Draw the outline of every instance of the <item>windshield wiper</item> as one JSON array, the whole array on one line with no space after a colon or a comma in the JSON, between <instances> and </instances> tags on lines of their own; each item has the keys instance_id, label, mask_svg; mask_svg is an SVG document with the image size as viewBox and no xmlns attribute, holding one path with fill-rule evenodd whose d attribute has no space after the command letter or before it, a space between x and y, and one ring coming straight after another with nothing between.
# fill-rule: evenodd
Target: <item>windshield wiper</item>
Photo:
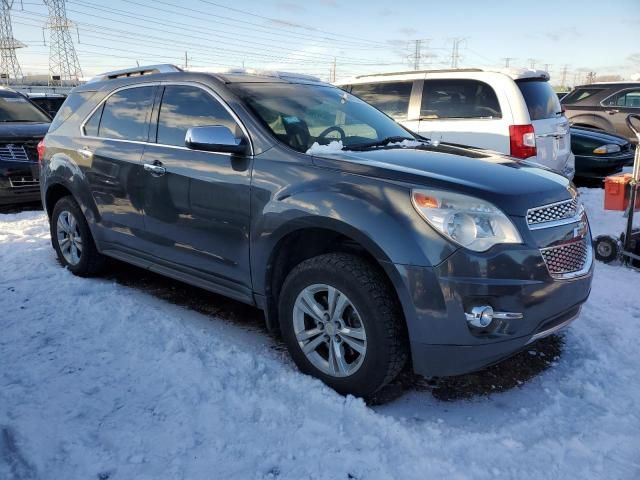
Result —
<instances>
[{"instance_id":1,"label":"windshield wiper","mask_svg":"<svg viewBox=\"0 0 640 480\"><path fill-rule=\"evenodd\" d=\"M384 147L392 143L397 143L401 142L405 140L412 141L417 141L415 137L401 136L391 136L383 139L371 142L349 145L344 146L343 150L352 150L356 151L361 150L366 150L372 148L380 147Z\"/></svg>"}]
</instances>

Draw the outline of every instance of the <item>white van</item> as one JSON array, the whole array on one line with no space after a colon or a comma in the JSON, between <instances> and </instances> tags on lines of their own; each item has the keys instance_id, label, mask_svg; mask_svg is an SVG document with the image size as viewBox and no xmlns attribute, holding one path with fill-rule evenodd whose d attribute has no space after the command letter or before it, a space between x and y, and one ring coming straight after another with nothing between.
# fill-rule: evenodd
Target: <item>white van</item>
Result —
<instances>
[{"instance_id":1,"label":"white van","mask_svg":"<svg viewBox=\"0 0 640 480\"><path fill-rule=\"evenodd\" d=\"M401 72L359 76L338 85L375 106L411 130L430 139L493 150L518 158L535 161L573 179L575 158L571 151L569 123L563 113L557 96L548 82L548 72L533 70L510 70L492 71L477 69L457 69Z\"/></svg>"}]
</instances>

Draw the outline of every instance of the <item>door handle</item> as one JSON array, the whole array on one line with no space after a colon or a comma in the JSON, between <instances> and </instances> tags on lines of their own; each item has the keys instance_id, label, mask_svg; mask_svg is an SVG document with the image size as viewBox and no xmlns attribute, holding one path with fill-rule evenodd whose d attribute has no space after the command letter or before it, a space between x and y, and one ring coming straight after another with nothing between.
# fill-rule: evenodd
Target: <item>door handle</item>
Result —
<instances>
[{"instance_id":1,"label":"door handle","mask_svg":"<svg viewBox=\"0 0 640 480\"><path fill-rule=\"evenodd\" d=\"M161 165L160 162L157 161L152 164L144 164L143 166L144 170L150 172L152 175L157 176L161 176L165 174L166 172L166 168Z\"/></svg>"},{"instance_id":2,"label":"door handle","mask_svg":"<svg viewBox=\"0 0 640 480\"><path fill-rule=\"evenodd\" d=\"M612 115L620 112L619 111L618 109L612 109L610 110L606 110L606 112L610 115Z\"/></svg>"},{"instance_id":3,"label":"door handle","mask_svg":"<svg viewBox=\"0 0 640 480\"><path fill-rule=\"evenodd\" d=\"M89 149L86 147L75 150L82 157L86 159L88 159L92 158L93 154L93 152Z\"/></svg>"}]
</instances>

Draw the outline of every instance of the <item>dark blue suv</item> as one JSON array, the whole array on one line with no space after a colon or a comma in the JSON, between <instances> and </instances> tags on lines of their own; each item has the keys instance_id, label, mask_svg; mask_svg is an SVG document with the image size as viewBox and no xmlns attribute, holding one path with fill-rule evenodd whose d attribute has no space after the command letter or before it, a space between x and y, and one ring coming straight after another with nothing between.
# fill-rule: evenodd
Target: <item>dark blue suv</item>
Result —
<instances>
[{"instance_id":1,"label":"dark blue suv","mask_svg":"<svg viewBox=\"0 0 640 480\"><path fill-rule=\"evenodd\" d=\"M78 276L97 274L106 257L113 257L262 308L270 331L281 334L297 366L341 392L369 397L394 378L409 360L414 371L427 376L454 375L478 369L508 357L539 338L561 329L576 317L589 294L592 277L592 249L588 221L574 187L562 176L494 153L430 142L409 132L369 104L337 88L302 75L236 72L225 74L188 73L171 66L162 65L108 73L74 90L61 108L40 148L42 198L50 219L52 243L62 264Z\"/></svg>"}]
</instances>

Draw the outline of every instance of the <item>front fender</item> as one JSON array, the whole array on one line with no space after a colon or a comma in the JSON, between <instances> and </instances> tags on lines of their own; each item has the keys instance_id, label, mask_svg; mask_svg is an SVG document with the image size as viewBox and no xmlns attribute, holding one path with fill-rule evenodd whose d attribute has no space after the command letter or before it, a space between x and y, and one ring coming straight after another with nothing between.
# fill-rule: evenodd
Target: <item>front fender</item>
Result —
<instances>
[{"instance_id":1,"label":"front fender","mask_svg":"<svg viewBox=\"0 0 640 480\"><path fill-rule=\"evenodd\" d=\"M351 183L334 184L331 191L307 190L274 196L253 218L257 219L252 226L252 258L254 290L260 294L264 294L268 262L281 240L291 233L309 228L323 229L343 235L358 243L380 262L383 267L395 264L429 267L440 263L455 251L456 247L432 230L412 208L409 198L409 191L392 184L359 185ZM372 187L378 190L376 195L365 195Z\"/></svg>"}]
</instances>

